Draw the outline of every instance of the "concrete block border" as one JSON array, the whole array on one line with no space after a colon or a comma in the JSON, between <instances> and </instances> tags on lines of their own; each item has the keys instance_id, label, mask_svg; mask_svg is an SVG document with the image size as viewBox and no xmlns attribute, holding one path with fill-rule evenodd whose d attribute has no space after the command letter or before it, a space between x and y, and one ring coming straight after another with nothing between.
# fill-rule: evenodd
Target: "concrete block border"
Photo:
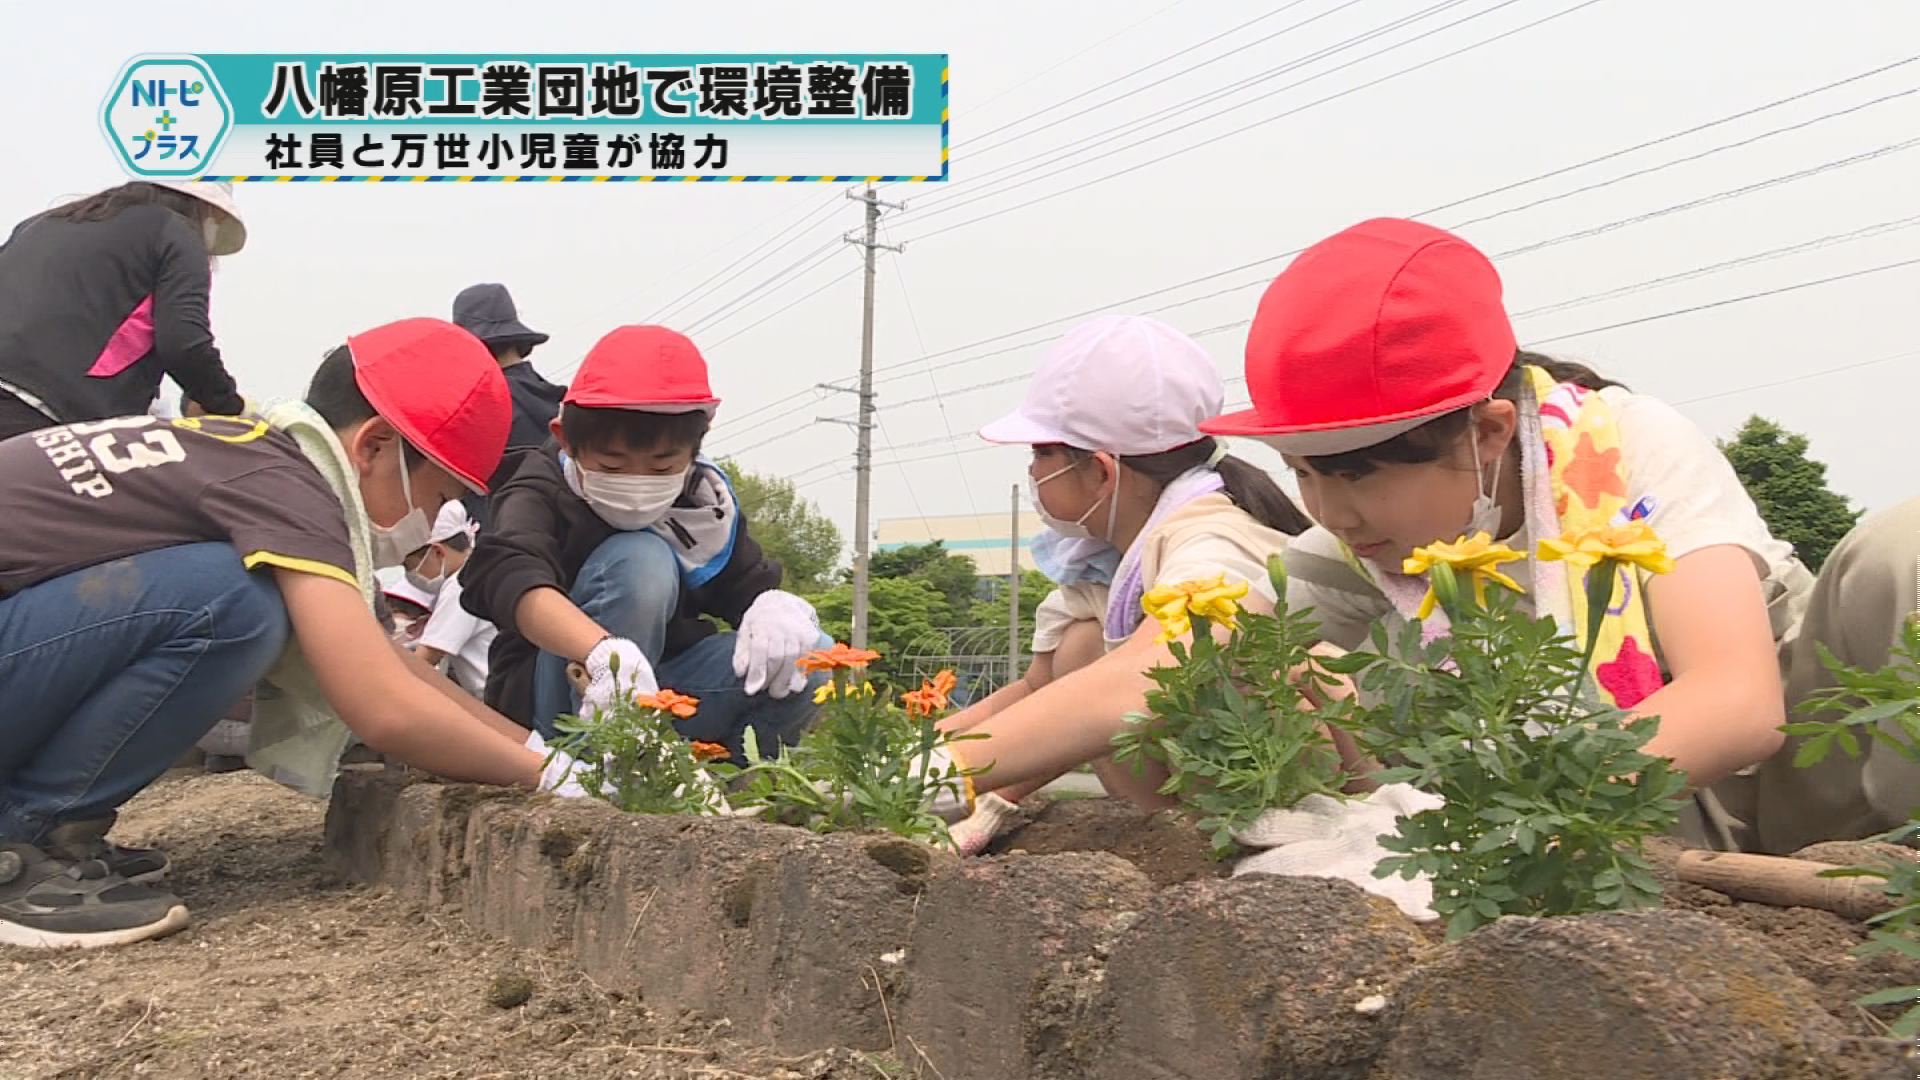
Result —
<instances>
[{"instance_id":1,"label":"concrete block border","mask_svg":"<svg viewBox=\"0 0 1920 1080\"><path fill-rule=\"evenodd\" d=\"M1759 940L1691 913L1668 911L1544 920L1506 919L1454 946L1436 946L1387 903L1339 881L1259 876L1158 886L1125 860L1098 852L960 860L917 844L875 836L821 836L755 821L626 815L598 803L566 802L491 788L431 783L384 771L347 771L336 784L325 827L328 860L341 875L446 910L511 943L567 954L594 982L659 1007L726 1017L740 1036L795 1055L835 1047L892 1052L919 1075L957 1080L1623 1080L1739 1077L1743 1080L1908 1080L1915 1071L1899 1043L1861 1047Z\"/></svg>"}]
</instances>

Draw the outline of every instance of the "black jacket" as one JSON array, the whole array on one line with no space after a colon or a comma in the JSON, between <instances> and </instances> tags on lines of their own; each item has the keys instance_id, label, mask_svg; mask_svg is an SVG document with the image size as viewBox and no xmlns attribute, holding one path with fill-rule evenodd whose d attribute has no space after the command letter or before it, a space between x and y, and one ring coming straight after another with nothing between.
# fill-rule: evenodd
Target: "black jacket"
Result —
<instances>
[{"instance_id":1,"label":"black jacket","mask_svg":"<svg viewBox=\"0 0 1920 1080\"><path fill-rule=\"evenodd\" d=\"M518 461L512 451L542 447L551 439L550 422L557 417L567 387L549 382L526 361L502 369L510 392L512 407L512 420L507 446L508 451L489 483L489 491L498 491L512 476ZM472 522L484 530L489 527L489 512L486 497L473 495L462 500Z\"/></svg>"},{"instance_id":2,"label":"black jacket","mask_svg":"<svg viewBox=\"0 0 1920 1080\"><path fill-rule=\"evenodd\" d=\"M490 651L485 700L489 706L528 728L533 726L533 671L539 650L519 633L515 617L519 600L531 589L550 586L568 594L583 563L615 531L566 486L558 459L557 444L550 440L542 449L510 452L503 468L511 467L511 478L494 490L489 503L490 529L482 533L470 559L461 572L463 608L495 625L499 632ZM780 586L783 574L780 564L765 557L742 516L729 563L713 578L698 588L681 587L678 612L667 628L664 658L671 658L717 630L704 616L712 615L736 627L756 597Z\"/></svg>"},{"instance_id":3,"label":"black jacket","mask_svg":"<svg viewBox=\"0 0 1920 1080\"><path fill-rule=\"evenodd\" d=\"M37 397L65 423L144 413L155 399L163 376L170 376L196 401L215 412L240 412L242 403L212 337L208 315L210 272L208 251L196 225L160 205L131 205L103 222L76 222L41 215L20 223L0 250L0 380ZM136 308L151 299L151 345L134 363L109 377L90 375ZM138 341L142 336L130 328L127 337Z\"/></svg>"}]
</instances>

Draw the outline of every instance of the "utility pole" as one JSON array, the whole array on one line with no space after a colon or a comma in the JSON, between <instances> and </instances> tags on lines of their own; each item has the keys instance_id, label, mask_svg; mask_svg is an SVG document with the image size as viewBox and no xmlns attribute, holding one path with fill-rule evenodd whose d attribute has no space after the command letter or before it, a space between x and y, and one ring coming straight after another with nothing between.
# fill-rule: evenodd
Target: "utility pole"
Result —
<instances>
[{"instance_id":1,"label":"utility pole","mask_svg":"<svg viewBox=\"0 0 1920 1080\"><path fill-rule=\"evenodd\" d=\"M1008 582L1009 592L1009 644L1008 651L1009 671L1008 686L1020 678L1020 610L1022 573L1020 563L1020 518L1021 492L1020 485L1011 485L1011 509L1009 547L1010 565Z\"/></svg>"},{"instance_id":2,"label":"utility pole","mask_svg":"<svg viewBox=\"0 0 1920 1080\"><path fill-rule=\"evenodd\" d=\"M869 610L869 562L873 416L875 411L873 385L874 314L876 275L876 252L882 248L899 253L904 247L878 244L877 231L882 207L904 210L904 204L881 203L870 183L862 196L847 191L847 198L865 203L864 238L842 237L846 242L863 247L865 265L860 376L858 384L857 442L855 472L856 489L851 646L864 649L868 640Z\"/></svg>"}]
</instances>

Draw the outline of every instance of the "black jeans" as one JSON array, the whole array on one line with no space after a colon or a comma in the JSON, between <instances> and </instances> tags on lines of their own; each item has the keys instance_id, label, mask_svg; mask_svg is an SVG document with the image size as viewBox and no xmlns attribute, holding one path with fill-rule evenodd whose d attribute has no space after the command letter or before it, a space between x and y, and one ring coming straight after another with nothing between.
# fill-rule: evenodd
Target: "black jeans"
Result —
<instances>
[{"instance_id":1,"label":"black jeans","mask_svg":"<svg viewBox=\"0 0 1920 1080\"><path fill-rule=\"evenodd\" d=\"M57 422L11 394L0 390L0 442L18 435L58 426Z\"/></svg>"}]
</instances>

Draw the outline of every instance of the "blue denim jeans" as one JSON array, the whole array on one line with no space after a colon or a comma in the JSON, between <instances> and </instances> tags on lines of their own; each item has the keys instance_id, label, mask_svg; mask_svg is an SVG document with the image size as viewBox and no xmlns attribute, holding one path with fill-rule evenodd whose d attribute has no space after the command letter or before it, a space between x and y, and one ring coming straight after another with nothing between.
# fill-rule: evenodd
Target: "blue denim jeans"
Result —
<instances>
[{"instance_id":1,"label":"blue denim jeans","mask_svg":"<svg viewBox=\"0 0 1920 1080\"><path fill-rule=\"evenodd\" d=\"M797 741L816 714L811 693L826 681L824 673L811 676L805 690L775 700L763 692L749 697L733 668L734 633L714 634L663 661L667 626L677 612L682 574L677 556L665 540L649 531L615 532L584 563L569 594L575 605L611 634L633 641L652 664L658 685L699 699L696 715L674 724L684 737L724 744L737 761L743 761L742 733L751 726L762 751L769 754L777 741L789 745ZM567 659L543 652L536 660L534 695L535 725L545 738L553 738L557 716L577 713L579 702L566 678ZM832 641L823 634L821 648Z\"/></svg>"},{"instance_id":2,"label":"blue denim jeans","mask_svg":"<svg viewBox=\"0 0 1920 1080\"><path fill-rule=\"evenodd\" d=\"M33 843L60 822L104 817L153 781L208 731L272 667L290 633L284 604L268 572L249 573L229 543L203 543L159 549L63 575L0 600L0 764L0 841Z\"/></svg>"}]
</instances>

